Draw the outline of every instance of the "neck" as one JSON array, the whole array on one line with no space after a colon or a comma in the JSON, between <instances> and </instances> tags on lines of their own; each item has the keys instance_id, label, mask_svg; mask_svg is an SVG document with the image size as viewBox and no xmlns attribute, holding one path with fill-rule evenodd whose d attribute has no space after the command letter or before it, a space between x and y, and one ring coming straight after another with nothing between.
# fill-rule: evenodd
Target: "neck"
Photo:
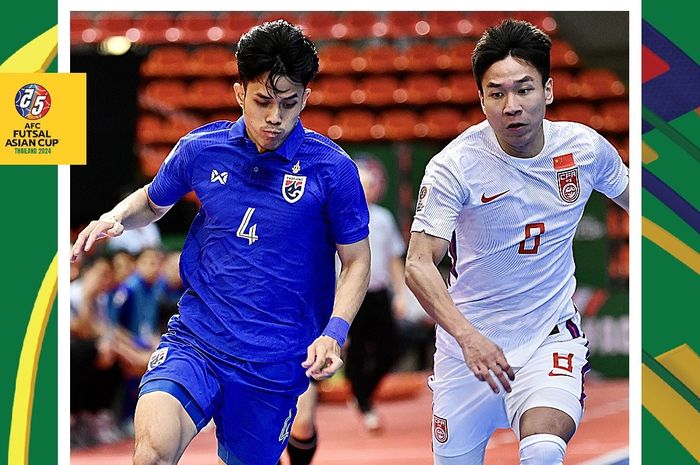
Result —
<instances>
[{"instance_id":1,"label":"neck","mask_svg":"<svg viewBox=\"0 0 700 465\"><path fill-rule=\"evenodd\" d=\"M539 129L532 139L521 145L509 145L506 140L502 140L497 136L498 143L504 152L513 157L526 159L537 156L542 150L544 146L544 132L543 127L541 124Z\"/></svg>"}]
</instances>

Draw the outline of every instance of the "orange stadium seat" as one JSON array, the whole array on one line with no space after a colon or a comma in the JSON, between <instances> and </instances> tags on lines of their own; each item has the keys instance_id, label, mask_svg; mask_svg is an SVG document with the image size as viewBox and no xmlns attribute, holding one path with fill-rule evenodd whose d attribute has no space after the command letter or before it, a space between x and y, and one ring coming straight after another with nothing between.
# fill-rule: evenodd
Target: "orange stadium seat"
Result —
<instances>
[{"instance_id":1,"label":"orange stadium seat","mask_svg":"<svg viewBox=\"0 0 700 465\"><path fill-rule=\"evenodd\" d=\"M181 30L181 36L180 40L185 43L194 44L201 44L223 39L223 30L216 25L216 20L211 14L202 12L183 12L177 18L176 26Z\"/></svg>"},{"instance_id":2,"label":"orange stadium seat","mask_svg":"<svg viewBox=\"0 0 700 465\"><path fill-rule=\"evenodd\" d=\"M479 99L478 94L478 89L472 74L453 74L446 79L445 86L449 91L449 98L452 103L471 104L478 103Z\"/></svg>"},{"instance_id":3,"label":"orange stadium seat","mask_svg":"<svg viewBox=\"0 0 700 465\"><path fill-rule=\"evenodd\" d=\"M258 20L256 16L250 13L242 12L227 12L219 15L217 19L217 26L221 28L223 33L222 41L232 44L236 44L242 35L247 32L253 27L258 24Z\"/></svg>"},{"instance_id":4,"label":"orange stadium seat","mask_svg":"<svg viewBox=\"0 0 700 465\"><path fill-rule=\"evenodd\" d=\"M366 73L389 73L405 69L408 65L408 59L397 49L390 45L377 45L379 46L368 47L361 50L359 54L364 59L366 64L364 70Z\"/></svg>"},{"instance_id":5,"label":"orange stadium seat","mask_svg":"<svg viewBox=\"0 0 700 465\"><path fill-rule=\"evenodd\" d=\"M313 105L344 106L352 103L351 96L353 92L356 88L356 84L354 80L350 78L338 76L331 76L320 79L313 84L311 93L309 97L308 104Z\"/></svg>"},{"instance_id":6,"label":"orange stadium seat","mask_svg":"<svg viewBox=\"0 0 700 465\"><path fill-rule=\"evenodd\" d=\"M418 74L416 75L409 75L403 82L407 95L407 103L417 105L424 105L448 100L451 96L451 92L446 88L443 89L443 82L438 76L430 74Z\"/></svg>"},{"instance_id":7,"label":"orange stadium seat","mask_svg":"<svg viewBox=\"0 0 700 465\"><path fill-rule=\"evenodd\" d=\"M617 149L619 154L623 161L627 164L629 163L629 137L624 137L620 139L613 138L609 138L609 139L613 146Z\"/></svg>"},{"instance_id":8,"label":"orange stadium seat","mask_svg":"<svg viewBox=\"0 0 700 465\"><path fill-rule=\"evenodd\" d=\"M214 45L210 46L201 46L194 50L190 55L187 66L189 74L199 76L213 77L232 76L237 75L237 64L233 50L229 47L223 46Z\"/></svg>"},{"instance_id":9,"label":"orange stadium seat","mask_svg":"<svg viewBox=\"0 0 700 465\"><path fill-rule=\"evenodd\" d=\"M428 42L429 43L419 43L409 48L405 54L408 60L406 70L413 72L422 72L435 71L439 69L437 60L441 55L442 51L436 44Z\"/></svg>"},{"instance_id":10,"label":"orange stadium seat","mask_svg":"<svg viewBox=\"0 0 700 465\"><path fill-rule=\"evenodd\" d=\"M72 12L70 16L70 36L71 44L76 44L94 42L98 37L98 30L93 26L93 17L80 13Z\"/></svg>"},{"instance_id":11,"label":"orange stadium seat","mask_svg":"<svg viewBox=\"0 0 700 465\"><path fill-rule=\"evenodd\" d=\"M144 12L134 20L134 26L138 31L138 41L147 44L152 44L165 43L171 41L176 41L179 36L179 31L175 29L175 19L173 15L169 13L155 12Z\"/></svg>"},{"instance_id":12,"label":"orange stadium seat","mask_svg":"<svg viewBox=\"0 0 700 465\"><path fill-rule=\"evenodd\" d=\"M471 35L475 37L480 37L487 28L498 24L502 21L510 16L507 12L492 12L482 11L480 12L474 12L470 13L469 18L471 20L473 27Z\"/></svg>"},{"instance_id":13,"label":"orange stadium seat","mask_svg":"<svg viewBox=\"0 0 700 465\"><path fill-rule=\"evenodd\" d=\"M421 13L410 11L391 11L386 14L384 21L387 27L387 37L390 38L396 39L408 37L412 38L420 35L425 35L426 31L422 34L417 31L422 31L424 30L419 28L419 24L423 19Z\"/></svg>"},{"instance_id":14,"label":"orange stadium seat","mask_svg":"<svg viewBox=\"0 0 700 465\"><path fill-rule=\"evenodd\" d=\"M482 109L480 106L475 106L465 112L463 116L463 120L460 124L460 131L464 131L469 127L480 123L486 119Z\"/></svg>"},{"instance_id":15,"label":"orange stadium seat","mask_svg":"<svg viewBox=\"0 0 700 465\"><path fill-rule=\"evenodd\" d=\"M140 169L144 176L151 178L156 175L162 163L169 153L171 148L167 145L159 145L157 146L142 146L138 154Z\"/></svg>"},{"instance_id":16,"label":"orange stadium seat","mask_svg":"<svg viewBox=\"0 0 700 465\"><path fill-rule=\"evenodd\" d=\"M598 130L602 129L603 125L603 118L597 113L595 108L592 104L580 102L565 102L567 103L554 104L552 108L548 110L548 119L559 121L571 121L584 124Z\"/></svg>"},{"instance_id":17,"label":"orange stadium seat","mask_svg":"<svg viewBox=\"0 0 700 465\"><path fill-rule=\"evenodd\" d=\"M464 119L462 113L456 109L448 108L435 108L424 112L421 119L427 126L427 137L434 139L447 139L456 136L460 131L460 125Z\"/></svg>"},{"instance_id":18,"label":"orange stadium seat","mask_svg":"<svg viewBox=\"0 0 700 465\"><path fill-rule=\"evenodd\" d=\"M132 14L124 13L101 13L96 17L95 22L96 27L100 30L102 38L112 37L113 36L125 36L127 31L133 26L134 20Z\"/></svg>"},{"instance_id":19,"label":"orange stadium seat","mask_svg":"<svg viewBox=\"0 0 700 465\"><path fill-rule=\"evenodd\" d=\"M541 29L549 35L554 37L557 33L558 26L556 20L552 17L550 13L541 11L531 11L529 12L514 12L512 15L513 18L524 20L529 22Z\"/></svg>"},{"instance_id":20,"label":"orange stadium seat","mask_svg":"<svg viewBox=\"0 0 700 465\"><path fill-rule=\"evenodd\" d=\"M137 121L136 133L137 141L142 144L149 144L161 142L165 142L162 136L162 119L153 115L146 114L140 116Z\"/></svg>"},{"instance_id":21,"label":"orange stadium seat","mask_svg":"<svg viewBox=\"0 0 700 465\"><path fill-rule=\"evenodd\" d=\"M564 100L579 97L581 92L580 86L571 73L561 70L554 70L551 74L553 81L554 100Z\"/></svg>"},{"instance_id":22,"label":"orange stadium seat","mask_svg":"<svg viewBox=\"0 0 700 465\"><path fill-rule=\"evenodd\" d=\"M342 25L345 26L346 32L342 37L346 39L354 40L357 39L368 39L377 36L374 31L374 29L382 29L382 27L377 25L381 22L376 12L371 12L353 11L344 13L340 19ZM384 24L384 29L386 33L386 27Z\"/></svg>"},{"instance_id":23,"label":"orange stadium seat","mask_svg":"<svg viewBox=\"0 0 700 465\"><path fill-rule=\"evenodd\" d=\"M459 72L464 72L471 71L472 67L471 62L471 56L475 44L471 42L455 42L455 43L441 50L436 58L436 65L441 69Z\"/></svg>"},{"instance_id":24,"label":"orange stadium seat","mask_svg":"<svg viewBox=\"0 0 700 465\"><path fill-rule=\"evenodd\" d=\"M447 11L434 11L428 12L425 19L429 26L429 36L437 38L445 38L471 35L473 28L472 22L468 18L467 14L461 12Z\"/></svg>"},{"instance_id":25,"label":"orange stadium seat","mask_svg":"<svg viewBox=\"0 0 700 465\"><path fill-rule=\"evenodd\" d=\"M295 12L264 12L260 17L257 24L283 19L294 25L298 25L302 23L299 13Z\"/></svg>"},{"instance_id":26,"label":"orange stadium seat","mask_svg":"<svg viewBox=\"0 0 700 465\"><path fill-rule=\"evenodd\" d=\"M357 52L352 46L342 45L331 45L323 47L318 51L320 66L320 72L328 74L340 75L349 73L353 71L352 61L357 56Z\"/></svg>"},{"instance_id":27,"label":"orange stadium seat","mask_svg":"<svg viewBox=\"0 0 700 465\"><path fill-rule=\"evenodd\" d=\"M378 125L383 128L384 138L391 141L399 141L416 139L416 127L419 123L418 117L413 111L401 109L384 111L378 118Z\"/></svg>"},{"instance_id":28,"label":"orange stadium seat","mask_svg":"<svg viewBox=\"0 0 700 465\"><path fill-rule=\"evenodd\" d=\"M612 102L603 104L600 109L600 113L603 119L603 130L607 132L626 132L629 128L629 107L627 102Z\"/></svg>"},{"instance_id":29,"label":"orange stadium seat","mask_svg":"<svg viewBox=\"0 0 700 465\"><path fill-rule=\"evenodd\" d=\"M618 78L614 72L607 69L590 69L581 72L576 78L581 88L581 94L584 98L592 100L612 98L621 96L625 94L625 86Z\"/></svg>"},{"instance_id":30,"label":"orange stadium seat","mask_svg":"<svg viewBox=\"0 0 700 465\"><path fill-rule=\"evenodd\" d=\"M552 45L550 59L552 69L561 68L577 67L579 60L578 55L567 42L560 40L553 40Z\"/></svg>"},{"instance_id":31,"label":"orange stadium seat","mask_svg":"<svg viewBox=\"0 0 700 465\"><path fill-rule=\"evenodd\" d=\"M302 21L302 24L305 31L312 40L322 40L334 38L333 32L334 28L339 22L339 15L335 12L328 12L316 11L316 12L307 12Z\"/></svg>"},{"instance_id":32,"label":"orange stadium seat","mask_svg":"<svg viewBox=\"0 0 700 465\"><path fill-rule=\"evenodd\" d=\"M383 75L379 76L370 76L360 81L357 87L362 94L362 99L354 99L354 103L363 103L368 105L377 106L389 105L396 103L402 103L406 101L406 95L397 78L390 75Z\"/></svg>"},{"instance_id":33,"label":"orange stadium seat","mask_svg":"<svg viewBox=\"0 0 700 465\"><path fill-rule=\"evenodd\" d=\"M194 108L207 109L211 109L224 108L236 105L236 103L232 87L230 82L224 79L201 79L195 81L189 86L187 98L187 106Z\"/></svg>"},{"instance_id":34,"label":"orange stadium seat","mask_svg":"<svg viewBox=\"0 0 700 465\"><path fill-rule=\"evenodd\" d=\"M161 80L155 80L146 85L141 99L145 107L166 111L184 107L187 102L187 87L183 81L175 79L163 79Z\"/></svg>"},{"instance_id":35,"label":"orange stadium seat","mask_svg":"<svg viewBox=\"0 0 700 465\"><path fill-rule=\"evenodd\" d=\"M379 126L375 124L375 114L369 111L363 110L347 110L340 113L337 118L337 124L332 125L328 130L328 136L335 140L339 140L354 142L366 141L383 137L383 129Z\"/></svg>"},{"instance_id":36,"label":"orange stadium seat","mask_svg":"<svg viewBox=\"0 0 700 465\"><path fill-rule=\"evenodd\" d=\"M182 137L194 129L204 124L206 122L201 117L188 114L183 113L172 115L168 120L163 123L164 140L172 145Z\"/></svg>"},{"instance_id":37,"label":"orange stadium seat","mask_svg":"<svg viewBox=\"0 0 700 465\"><path fill-rule=\"evenodd\" d=\"M184 47L170 46L162 46L153 49L141 66L141 75L148 77L173 77L182 76L188 74L188 68L187 63L190 58L188 51Z\"/></svg>"},{"instance_id":38,"label":"orange stadium seat","mask_svg":"<svg viewBox=\"0 0 700 465\"><path fill-rule=\"evenodd\" d=\"M304 127L315 131L326 136L328 134L328 130L334 123L334 118L331 112L324 110L312 109L308 109L301 113L301 119Z\"/></svg>"}]
</instances>

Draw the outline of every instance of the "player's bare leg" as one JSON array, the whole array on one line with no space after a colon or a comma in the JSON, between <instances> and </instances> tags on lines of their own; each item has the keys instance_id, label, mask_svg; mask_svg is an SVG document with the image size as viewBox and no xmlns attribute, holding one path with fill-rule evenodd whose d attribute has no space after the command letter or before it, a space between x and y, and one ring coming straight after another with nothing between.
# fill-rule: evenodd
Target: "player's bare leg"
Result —
<instances>
[{"instance_id":1,"label":"player's bare leg","mask_svg":"<svg viewBox=\"0 0 700 465\"><path fill-rule=\"evenodd\" d=\"M567 414L560 410L548 407L534 407L524 412L520 419L520 453L521 465L562 465L566 449L566 445L573 435L576 428L574 420Z\"/></svg>"},{"instance_id":2,"label":"player's bare leg","mask_svg":"<svg viewBox=\"0 0 700 465\"><path fill-rule=\"evenodd\" d=\"M317 444L317 440L315 424L315 416L318 395L315 383L311 382L308 388L299 398L297 404L297 414L291 429L291 433L287 449L290 460L290 465L309 465L316 451Z\"/></svg>"},{"instance_id":3,"label":"player's bare leg","mask_svg":"<svg viewBox=\"0 0 700 465\"><path fill-rule=\"evenodd\" d=\"M198 432L193 421L177 399L168 393L162 392L150 392L140 397L137 404L135 416L135 450L133 460L134 465L175 465L180 458L187 446Z\"/></svg>"}]
</instances>

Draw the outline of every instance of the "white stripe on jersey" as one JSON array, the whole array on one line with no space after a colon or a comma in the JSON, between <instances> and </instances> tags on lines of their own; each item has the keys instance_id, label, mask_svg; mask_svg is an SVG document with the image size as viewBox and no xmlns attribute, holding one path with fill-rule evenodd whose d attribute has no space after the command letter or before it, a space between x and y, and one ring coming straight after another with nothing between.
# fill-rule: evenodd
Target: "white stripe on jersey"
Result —
<instances>
[{"instance_id":1,"label":"white stripe on jersey","mask_svg":"<svg viewBox=\"0 0 700 465\"><path fill-rule=\"evenodd\" d=\"M544 120L545 144L538 156L527 159L511 157L501 149L493 131L486 121L469 128L432 159L427 168L421 185L430 185L430 191L415 216L411 229L453 241L451 248L456 276L451 276L449 291L457 307L480 332L502 347L510 364L517 367L523 365L556 324L569 318L575 313L571 300L575 287L572 241L586 203L594 189L611 198L621 195L628 183L628 171L614 147L595 131L578 123L552 122ZM462 358L462 352L454 339L441 328L437 328L437 350ZM554 166L554 158L558 159L557 170Z\"/></svg>"}]
</instances>

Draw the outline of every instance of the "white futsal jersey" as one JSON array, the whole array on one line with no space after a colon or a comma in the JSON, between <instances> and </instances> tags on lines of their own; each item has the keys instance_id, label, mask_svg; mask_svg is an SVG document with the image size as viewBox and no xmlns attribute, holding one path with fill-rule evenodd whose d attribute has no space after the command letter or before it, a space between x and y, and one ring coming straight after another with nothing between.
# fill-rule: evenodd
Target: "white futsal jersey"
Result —
<instances>
[{"instance_id":1,"label":"white futsal jersey","mask_svg":"<svg viewBox=\"0 0 700 465\"><path fill-rule=\"evenodd\" d=\"M557 324L573 316L575 311L571 300L575 287L572 241L586 203L594 189L612 198L622 195L628 183L628 171L614 147L595 131L580 123L544 121L545 146L537 156L525 159L510 156L500 148L493 130L486 121L469 128L432 159L428 165L420 188L412 230L450 240L449 252L452 259L449 281L449 292L456 306L480 332L502 348L511 366L521 367ZM463 359L462 351L452 336L438 326L437 333L437 351Z\"/></svg>"}]
</instances>

